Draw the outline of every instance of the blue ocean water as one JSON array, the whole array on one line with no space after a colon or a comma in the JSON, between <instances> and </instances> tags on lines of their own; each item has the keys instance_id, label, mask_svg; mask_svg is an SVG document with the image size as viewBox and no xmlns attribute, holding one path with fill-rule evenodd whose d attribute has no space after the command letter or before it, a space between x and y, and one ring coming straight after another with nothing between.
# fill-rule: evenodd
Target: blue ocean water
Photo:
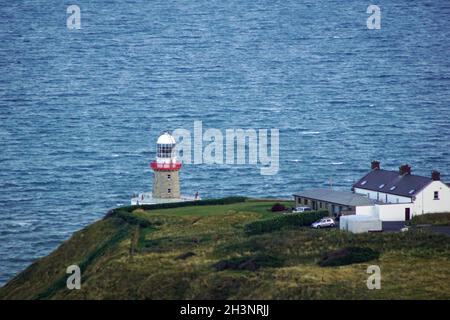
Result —
<instances>
[{"instance_id":1,"label":"blue ocean water","mask_svg":"<svg viewBox=\"0 0 450 320\"><path fill-rule=\"evenodd\" d=\"M148 165L155 154L155 140L162 131L178 128L193 129L194 120L203 121L204 128L276 128L280 130L280 172L274 176L262 176L255 166L185 165L182 171L182 188L185 195L199 191L203 198L230 195L286 197L302 189L327 186L332 178L334 188L346 189L368 169L372 159L382 160L382 167L396 169L401 163L410 162L415 173L428 175L432 169L441 170L443 179L450 180L450 58L450 3L446 1L377 1L382 17L380 30L367 30L367 1L288 1L196 1L144 0L110 1L103 0L47 1L3 1L0 9L0 285L36 259L49 253L75 231L102 217L109 208L128 203L132 193L151 190L152 174ZM81 30L69 31L66 26L67 6L77 4L81 9Z\"/></svg>"}]
</instances>

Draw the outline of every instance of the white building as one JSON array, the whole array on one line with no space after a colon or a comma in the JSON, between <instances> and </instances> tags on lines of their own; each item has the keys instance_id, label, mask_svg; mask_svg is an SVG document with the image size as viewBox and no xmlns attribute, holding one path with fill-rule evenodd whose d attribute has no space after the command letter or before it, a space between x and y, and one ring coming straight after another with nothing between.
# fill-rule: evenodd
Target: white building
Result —
<instances>
[{"instance_id":1,"label":"white building","mask_svg":"<svg viewBox=\"0 0 450 320\"><path fill-rule=\"evenodd\" d=\"M352 192L348 192L328 189L319 189L307 190L293 194L297 206L309 206L314 210L327 209L331 215L338 217L346 215L342 227L347 230L348 220L359 225L366 218L368 223L375 219L382 221L406 221L417 215L432 213L450 212L450 186L441 181L439 171L432 171L430 178L411 174L411 166L402 164L398 171L381 170L379 161L372 161L372 170L353 185Z\"/></svg>"},{"instance_id":2,"label":"white building","mask_svg":"<svg viewBox=\"0 0 450 320\"><path fill-rule=\"evenodd\" d=\"M432 171L430 178L411 174L411 168L408 164L400 166L399 171L381 170L379 161L372 161L372 170L353 185L352 189L354 193L367 196L370 199L376 201L374 205L357 206L355 211L356 215L363 215L377 217L382 221L401 221L410 220L413 216L429 213L450 212L450 186L440 180L440 173L437 171Z\"/></svg>"}]
</instances>

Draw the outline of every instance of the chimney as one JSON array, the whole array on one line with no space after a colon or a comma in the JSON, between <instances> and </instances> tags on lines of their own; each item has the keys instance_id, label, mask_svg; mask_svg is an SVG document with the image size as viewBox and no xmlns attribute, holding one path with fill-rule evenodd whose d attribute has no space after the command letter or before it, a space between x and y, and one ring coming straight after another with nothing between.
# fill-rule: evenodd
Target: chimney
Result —
<instances>
[{"instance_id":1,"label":"chimney","mask_svg":"<svg viewBox=\"0 0 450 320\"><path fill-rule=\"evenodd\" d=\"M377 161L375 160L371 162L371 169L374 170L380 170L380 161Z\"/></svg>"},{"instance_id":2,"label":"chimney","mask_svg":"<svg viewBox=\"0 0 450 320\"><path fill-rule=\"evenodd\" d=\"M433 170L431 174L431 179L434 181L439 181L440 179L440 172L435 170Z\"/></svg>"},{"instance_id":3,"label":"chimney","mask_svg":"<svg viewBox=\"0 0 450 320\"><path fill-rule=\"evenodd\" d=\"M408 164L404 164L399 167L399 174L402 175L411 174L411 168Z\"/></svg>"}]
</instances>

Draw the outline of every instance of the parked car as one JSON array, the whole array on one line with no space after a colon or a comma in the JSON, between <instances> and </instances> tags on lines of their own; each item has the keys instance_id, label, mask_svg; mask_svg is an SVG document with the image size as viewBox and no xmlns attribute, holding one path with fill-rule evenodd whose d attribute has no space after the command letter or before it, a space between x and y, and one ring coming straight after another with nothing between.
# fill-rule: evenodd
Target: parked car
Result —
<instances>
[{"instance_id":1,"label":"parked car","mask_svg":"<svg viewBox=\"0 0 450 320\"><path fill-rule=\"evenodd\" d=\"M321 228L330 227L334 227L335 225L335 221L331 218L323 218L318 221L314 222L311 226L313 228L319 229Z\"/></svg>"},{"instance_id":2,"label":"parked car","mask_svg":"<svg viewBox=\"0 0 450 320\"><path fill-rule=\"evenodd\" d=\"M297 207L291 212L296 213L302 213L313 210L310 208L312 207L304 206L301 206Z\"/></svg>"}]
</instances>

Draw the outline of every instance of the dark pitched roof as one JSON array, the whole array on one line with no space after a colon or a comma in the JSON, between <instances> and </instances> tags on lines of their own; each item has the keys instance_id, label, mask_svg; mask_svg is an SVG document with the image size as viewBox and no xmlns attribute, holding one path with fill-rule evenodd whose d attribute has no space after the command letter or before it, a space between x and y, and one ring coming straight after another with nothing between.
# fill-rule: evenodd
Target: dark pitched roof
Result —
<instances>
[{"instance_id":1,"label":"dark pitched roof","mask_svg":"<svg viewBox=\"0 0 450 320\"><path fill-rule=\"evenodd\" d=\"M353 188L357 188L375 191L407 197L412 197L415 195L432 182L432 178L409 174L401 175L396 171L391 171L379 169L377 170L372 170L352 186Z\"/></svg>"},{"instance_id":2,"label":"dark pitched roof","mask_svg":"<svg viewBox=\"0 0 450 320\"><path fill-rule=\"evenodd\" d=\"M376 201L370 199L366 196L361 195L350 192L339 191L330 189L314 189L303 191L293 195L296 196L327 202L343 205L350 206L357 206L372 205L376 203Z\"/></svg>"}]
</instances>

